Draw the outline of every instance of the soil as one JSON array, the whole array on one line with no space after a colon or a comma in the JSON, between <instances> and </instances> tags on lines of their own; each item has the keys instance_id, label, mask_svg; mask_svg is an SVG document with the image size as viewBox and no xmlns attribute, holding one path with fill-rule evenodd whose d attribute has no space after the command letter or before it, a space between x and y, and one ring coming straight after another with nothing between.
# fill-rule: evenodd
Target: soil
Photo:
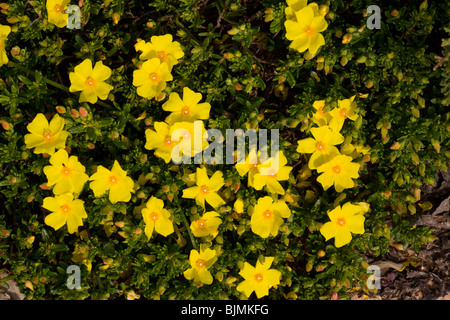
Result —
<instances>
[{"instance_id":1,"label":"soil","mask_svg":"<svg viewBox=\"0 0 450 320\"><path fill-rule=\"evenodd\" d=\"M435 209L418 214L417 226L424 225L432 229L436 239L432 242L422 246L417 253L412 248L402 249L391 246L389 253L380 259L379 256L376 262L381 268L381 288L375 293L367 295L362 292L356 292L351 294L350 298L355 300L368 299L395 300L450 300L450 174L450 170L446 172L437 171L437 178L433 186L422 186L422 202L430 201ZM402 270L405 262L408 262L408 266Z\"/></svg>"}]
</instances>

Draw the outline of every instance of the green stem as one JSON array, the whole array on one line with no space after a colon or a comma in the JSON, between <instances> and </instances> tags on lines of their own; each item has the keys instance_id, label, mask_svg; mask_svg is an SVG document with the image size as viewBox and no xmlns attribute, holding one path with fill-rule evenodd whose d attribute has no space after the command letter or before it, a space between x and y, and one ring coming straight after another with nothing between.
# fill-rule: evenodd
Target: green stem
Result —
<instances>
[{"instance_id":1,"label":"green stem","mask_svg":"<svg viewBox=\"0 0 450 320\"><path fill-rule=\"evenodd\" d=\"M187 218L184 212L184 210L183 212L180 205L178 202L178 207L181 212L182 210L182 215L181 215L184 223L189 235L191 243L194 249L196 250L198 249L197 244L195 240L195 238L192 233L190 227L189 222L188 224Z\"/></svg>"},{"instance_id":2,"label":"green stem","mask_svg":"<svg viewBox=\"0 0 450 320\"><path fill-rule=\"evenodd\" d=\"M43 81L48 84L54 87L67 92L70 92L68 87L51 80L44 76L42 76ZM22 71L26 73L33 74L34 76L34 72L23 66L19 64L14 63L16 62L9 61L8 64L11 67L13 67ZM98 104L102 106L107 108L111 108L111 106L107 104L102 101L98 100L97 103Z\"/></svg>"}]
</instances>

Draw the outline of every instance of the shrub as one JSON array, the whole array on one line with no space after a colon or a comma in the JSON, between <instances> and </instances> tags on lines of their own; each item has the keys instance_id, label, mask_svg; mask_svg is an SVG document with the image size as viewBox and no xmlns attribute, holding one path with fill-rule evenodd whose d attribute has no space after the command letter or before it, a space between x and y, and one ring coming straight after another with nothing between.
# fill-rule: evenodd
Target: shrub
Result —
<instances>
[{"instance_id":1,"label":"shrub","mask_svg":"<svg viewBox=\"0 0 450 320\"><path fill-rule=\"evenodd\" d=\"M436 169L446 170L449 159L448 65L448 6L443 2L408 2L377 1L381 10L380 29L368 29L370 1L316 1L307 5L300 1L195 0L169 1L79 0L80 26L76 28L76 12L61 18L67 1L11 1L1 4L0 50L5 50L1 57L0 118L3 129L0 133L0 252L3 267L13 274L27 299L230 299L267 296L271 299L329 299L335 293L345 299L351 290L368 290L365 255L382 256L392 245L418 248L433 239L432 231L414 224L417 215L431 207L420 199L420 186L434 183ZM192 133L192 120L202 121L205 129L218 129L225 137L228 129L279 129L280 166L276 176L263 176L260 171L271 166L264 161L256 166L206 163L173 163L170 156L174 147L185 146L183 140L164 140L177 127ZM305 43L296 31L295 13L302 11L301 16L316 22L322 31L304 31L316 41ZM81 267L81 290L71 290L66 286L69 265ZM196 117L183 122L184 105L196 105ZM354 221L359 225L344 232L336 225ZM322 144L325 125L332 131L328 145ZM264 277L272 279L265 286L273 286L267 293L260 283ZM191 150L191 156L205 150L207 143ZM69 169L79 173L71 182ZM346 171L346 182L336 175ZM249 272L266 269L249 278ZM203 233L197 231L207 224L209 229Z\"/></svg>"}]
</instances>

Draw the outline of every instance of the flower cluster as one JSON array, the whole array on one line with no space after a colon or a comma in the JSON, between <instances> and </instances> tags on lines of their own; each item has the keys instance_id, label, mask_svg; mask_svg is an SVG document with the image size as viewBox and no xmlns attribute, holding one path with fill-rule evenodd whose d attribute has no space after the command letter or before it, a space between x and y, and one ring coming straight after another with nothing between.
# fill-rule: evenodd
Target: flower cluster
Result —
<instances>
[{"instance_id":1,"label":"flower cluster","mask_svg":"<svg viewBox=\"0 0 450 320\"><path fill-rule=\"evenodd\" d=\"M82 219L88 217L84 207L84 201L77 199L87 181L91 180L90 187L94 193L95 197L101 197L109 190L109 200L113 203L120 201L129 201L134 190L134 182L120 166L116 160L111 170L106 169L101 165L97 167L97 171L89 177L85 172L85 168L79 161L77 156L69 156L66 145L69 132L63 130L65 125L65 120L56 113L49 123L44 114L39 113L27 127L30 133L24 136L27 148L34 148L34 153L39 154L50 155L49 165L44 167L43 171L47 179L46 188L53 188L54 197L46 197L43 202L43 207L53 212L45 218L45 223L57 230L67 223L69 233L74 233L83 224Z\"/></svg>"},{"instance_id":2,"label":"flower cluster","mask_svg":"<svg viewBox=\"0 0 450 320\"><path fill-rule=\"evenodd\" d=\"M446 60L424 56L432 30L442 30L442 4L424 4L399 16L415 16L416 20L401 24L397 10L382 16L382 29L370 31L363 0L346 4L303 0L263 1L251 7L259 12L249 19L235 1L223 1L215 18L209 2L129 1L125 7L121 0L91 1L48 0L0 3L3 21L0 25L0 125L0 199L5 203L0 213L0 248L9 243L12 250L6 253L8 265L29 298L106 299L118 297L155 299L254 298L335 298L348 288L363 288L366 278L365 249L379 256L393 243L422 244L427 236L420 227L411 228L409 213L429 209L432 203L420 202L420 185L431 182L436 168L447 169L449 156L446 129L450 117L442 112L445 100L436 88ZM65 290L63 267L83 263L81 290ZM371 49L375 39L385 39L390 48ZM290 47L284 57L277 57L277 49ZM402 118L392 105L402 101ZM387 34L389 30L411 30L415 32ZM270 146L262 137L271 129ZM431 78L429 62L434 59L436 63ZM389 149L384 146L391 139L396 139ZM220 149L226 140L226 157ZM425 106L426 96L435 98Z\"/></svg>"},{"instance_id":3,"label":"flower cluster","mask_svg":"<svg viewBox=\"0 0 450 320\"><path fill-rule=\"evenodd\" d=\"M161 95L166 86L166 81L172 81L173 79L171 72L174 65L178 63L178 59L182 58L184 55L179 42L173 40L172 35L168 34L160 36L152 36L149 43L139 39L135 46L136 51L143 51L139 58L146 61L141 64L140 69L133 71L133 85L137 87L137 94L145 98L150 99L155 98L160 101L163 97Z\"/></svg>"},{"instance_id":4,"label":"flower cluster","mask_svg":"<svg viewBox=\"0 0 450 320\"><path fill-rule=\"evenodd\" d=\"M346 119L354 121L359 117L355 112L356 104L354 95L351 98L338 101L338 106L330 111L324 111L325 104L324 100L314 101L313 106L316 110L312 117L312 121L319 127L313 127L310 131L313 137L306 138L298 141L297 153L306 154L311 154L308 161L308 166L310 170L316 170L320 174L316 180L322 185L324 190L328 190L333 185L337 193L346 189L355 187L355 181L359 176L359 171L361 164L353 161L357 158L368 153L368 147L363 147L349 143L345 143L345 138L340 132ZM355 215L355 211L349 210L356 207L347 202L342 209L343 217L336 218L333 213L341 210L337 208L330 212L329 216L333 223L333 227L328 223L323 226L321 230L327 241L330 237L336 237L336 246L339 247L349 243L351 239L351 235L350 231L354 233L364 233L364 216L359 216L351 217L348 215ZM341 145L341 151L335 146Z\"/></svg>"},{"instance_id":5,"label":"flower cluster","mask_svg":"<svg viewBox=\"0 0 450 320\"><path fill-rule=\"evenodd\" d=\"M300 52L308 51L310 55L315 55L320 47L325 44L325 39L321 33L327 29L328 25L324 18L325 12L319 9L318 5L315 3L311 3L307 5L307 0L287 0L288 6L285 10L286 16L285 26L286 30L286 37L288 40L292 40L290 47Z\"/></svg>"}]
</instances>

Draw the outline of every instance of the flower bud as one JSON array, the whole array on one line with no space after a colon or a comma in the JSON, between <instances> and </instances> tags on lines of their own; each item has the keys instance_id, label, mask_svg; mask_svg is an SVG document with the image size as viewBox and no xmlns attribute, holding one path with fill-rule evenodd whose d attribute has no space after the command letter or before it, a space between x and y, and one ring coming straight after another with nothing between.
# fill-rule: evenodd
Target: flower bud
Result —
<instances>
[{"instance_id":1,"label":"flower bud","mask_svg":"<svg viewBox=\"0 0 450 320\"><path fill-rule=\"evenodd\" d=\"M83 107L80 107L79 110L79 114L82 116L80 117L84 117L88 115L88 111Z\"/></svg>"},{"instance_id":2,"label":"flower bud","mask_svg":"<svg viewBox=\"0 0 450 320\"><path fill-rule=\"evenodd\" d=\"M114 23L117 24L118 24L118 23L120 19L120 14L118 13L113 13L112 18Z\"/></svg>"},{"instance_id":3,"label":"flower bud","mask_svg":"<svg viewBox=\"0 0 450 320\"><path fill-rule=\"evenodd\" d=\"M80 114L79 113L76 109L71 109L71 113L73 117L78 118Z\"/></svg>"},{"instance_id":4,"label":"flower bud","mask_svg":"<svg viewBox=\"0 0 450 320\"><path fill-rule=\"evenodd\" d=\"M352 34L346 34L343 36L342 43L343 44L348 44L352 39Z\"/></svg>"},{"instance_id":5,"label":"flower bud","mask_svg":"<svg viewBox=\"0 0 450 320\"><path fill-rule=\"evenodd\" d=\"M323 16L325 16L329 11L329 6L324 4L320 6L319 9L319 14Z\"/></svg>"}]
</instances>

